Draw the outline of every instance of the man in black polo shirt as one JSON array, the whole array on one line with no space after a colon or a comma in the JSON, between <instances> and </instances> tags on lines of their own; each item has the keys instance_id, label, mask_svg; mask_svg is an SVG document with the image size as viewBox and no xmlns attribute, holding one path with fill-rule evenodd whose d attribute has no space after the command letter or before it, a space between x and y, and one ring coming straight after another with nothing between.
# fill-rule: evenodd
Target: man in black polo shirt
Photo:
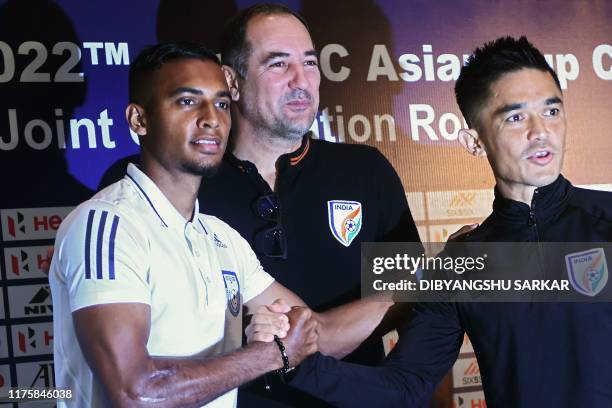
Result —
<instances>
[{"instance_id":1,"label":"man in black polo shirt","mask_svg":"<svg viewBox=\"0 0 612 408\"><path fill-rule=\"evenodd\" d=\"M585 295L583 303L422 303L417 305L415 316L382 367L366 367L317 356L301 366L292 384L339 406L412 406L425 398L456 359L465 333L469 334L479 363L487 407L612 407L612 303L588 303L590 298ZM467 242L537 242L571 242L590 243L589 251L599 253L591 277L603 272L606 277L604 243L612 242L612 193L576 188L560 174L565 146L566 118L562 92L557 77L540 52L523 37L519 41L506 36L477 49L462 71L455 88L459 106L470 127L459 134L461 142L472 155L488 157L496 180L494 211L478 228L461 238ZM599 290L606 286L600 275L601 282ZM592 296L598 295L592 285Z\"/></svg>"},{"instance_id":2,"label":"man in black polo shirt","mask_svg":"<svg viewBox=\"0 0 612 408\"><path fill-rule=\"evenodd\" d=\"M232 131L230 148L217 175L202 184L199 195L202 212L218 216L240 232L252 246L267 272L296 293L314 310L323 310L360 297L360 243L386 240L419 241L417 230L409 210L401 181L386 158L376 149L362 145L337 144L311 139L309 130L318 109L320 74L316 52L305 22L301 17L283 6L260 5L241 11L229 24L224 35L222 55L223 63L233 68L228 74L238 100L232 104ZM321 406L322 402L309 399L293 390L273 385L270 392L261 383L250 388L262 398L272 398L292 405ZM394 325L390 324L376 332L350 359L363 363L379 363L384 355L381 336ZM250 404L271 406L274 402L258 400L242 391L239 395L242 407L247 400Z\"/></svg>"}]
</instances>

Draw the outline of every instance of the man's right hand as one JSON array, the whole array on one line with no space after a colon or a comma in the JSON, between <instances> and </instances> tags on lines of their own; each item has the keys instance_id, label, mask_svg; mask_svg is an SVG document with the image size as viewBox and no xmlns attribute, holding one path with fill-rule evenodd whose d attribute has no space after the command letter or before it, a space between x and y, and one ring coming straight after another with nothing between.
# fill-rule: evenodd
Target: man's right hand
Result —
<instances>
[{"instance_id":1,"label":"man's right hand","mask_svg":"<svg viewBox=\"0 0 612 408\"><path fill-rule=\"evenodd\" d=\"M312 311L306 307L294 307L287 315L289 318L290 329L286 337L283 341L289 360L290 366L294 367L300 364L303 359L319 350L317 344L318 343L317 322L313 316Z\"/></svg>"}]
</instances>

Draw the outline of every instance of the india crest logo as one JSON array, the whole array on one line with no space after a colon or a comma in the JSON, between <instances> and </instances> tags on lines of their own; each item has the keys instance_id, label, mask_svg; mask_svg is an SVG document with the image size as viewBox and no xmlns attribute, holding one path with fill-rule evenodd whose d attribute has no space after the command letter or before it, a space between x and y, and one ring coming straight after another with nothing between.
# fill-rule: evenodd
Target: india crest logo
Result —
<instances>
[{"instance_id":1,"label":"india crest logo","mask_svg":"<svg viewBox=\"0 0 612 408\"><path fill-rule=\"evenodd\" d=\"M361 203L354 201L332 200L328 202L328 214L329 226L333 236L343 245L348 247L359 233L362 225L362 207Z\"/></svg>"},{"instance_id":2,"label":"india crest logo","mask_svg":"<svg viewBox=\"0 0 612 408\"><path fill-rule=\"evenodd\" d=\"M567 270L570 283L575 290L583 295L594 296L603 290L608 280L608 272L605 254L603 248L597 248L589 250L570 254L565 256Z\"/></svg>"}]
</instances>

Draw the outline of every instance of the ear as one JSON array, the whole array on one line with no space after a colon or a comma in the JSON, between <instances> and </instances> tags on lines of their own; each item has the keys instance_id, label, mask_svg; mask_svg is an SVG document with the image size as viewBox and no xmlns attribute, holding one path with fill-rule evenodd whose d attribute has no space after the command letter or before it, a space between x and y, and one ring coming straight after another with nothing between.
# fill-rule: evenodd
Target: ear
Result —
<instances>
[{"instance_id":1,"label":"ear","mask_svg":"<svg viewBox=\"0 0 612 408\"><path fill-rule=\"evenodd\" d=\"M481 143L478 133L475 129L460 129L458 135L458 139L461 145L471 154L477 157L482 156L486 156L486 152L484 147Z\"/></svg>"},{"instance_id":2,"label":"ear","mask_svg":"<svg viewBox=\"0 0 612 408\"><path fill-rule=\"evenodd\" d=\"M134 103L130 103L126 108L125 115L130 128L139 136L145 136L147 133L146 120L143 108L139 105Z\"/></svg>"},{"instance_id":3,"label":"ear","mask_svg":"<svg viewBox=\"0 0 612 408\"><path fill-rule=\"evenodd\" d=\"M225 76L226 81L231 95L232 101L238 101L240 97L238 84L237 75L236 71L231 67L227 65L222 65L222 70Z\"/></svg>"}]
</instances>

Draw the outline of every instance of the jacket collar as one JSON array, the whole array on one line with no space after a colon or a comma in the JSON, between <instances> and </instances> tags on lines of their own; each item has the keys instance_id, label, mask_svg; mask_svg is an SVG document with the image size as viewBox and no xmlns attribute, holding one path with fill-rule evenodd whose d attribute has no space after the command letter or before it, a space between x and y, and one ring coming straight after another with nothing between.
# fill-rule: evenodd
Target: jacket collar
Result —
<instances>
[{"instance_id":1,"label":"jacket collar","mask_svg":"<svg viewBox=\"0 0 612 408\"><path fill-rule=\"evenodd\" d=\"M533 217L537 223L546 222L553 218L566 207L569 199L573 192L574 188L570 182L561 175L555 181L548 185L536 189L532 200L531 205L503 197L496 185L494 193L495 197L493 204L494 213L512 221L519 222L529 221Z\"/></svg>"}]
</instances>

